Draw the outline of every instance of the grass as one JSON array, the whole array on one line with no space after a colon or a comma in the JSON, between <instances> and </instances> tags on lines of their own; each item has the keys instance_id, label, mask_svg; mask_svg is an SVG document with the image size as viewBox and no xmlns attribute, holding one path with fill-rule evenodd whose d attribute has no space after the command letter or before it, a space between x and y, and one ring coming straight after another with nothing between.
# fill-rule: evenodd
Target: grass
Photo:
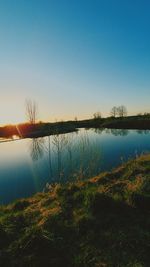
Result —
<instances>
[{"instance_id":1,"label":"grass","mask_svg":"<svg viewBox=\"0 0 150 267\"><path fill-rule=\"evenodd\" d=\"M10 266L22 267L29 266L36 267L40 266L63 267L147 267L149 266L150 238L150 155L144 155L136 159L129 161L111 172L104 173L97 176L86 181L80 181L63 185L55 184L51 192L45 193L39 193L32 197L27 199L21 199L10 205L0 207L0 266Z\"/></svg>"}]
</instances>

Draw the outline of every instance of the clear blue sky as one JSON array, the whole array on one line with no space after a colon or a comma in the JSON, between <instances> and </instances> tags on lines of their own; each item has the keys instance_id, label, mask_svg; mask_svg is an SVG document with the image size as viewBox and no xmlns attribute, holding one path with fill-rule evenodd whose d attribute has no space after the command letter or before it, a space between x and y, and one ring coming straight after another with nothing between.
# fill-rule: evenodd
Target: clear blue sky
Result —
<instances>
[{"instance_id":1,"label":"clear blue sky","mask_svg":"<svg viewBox=\"0 0 150 267\"><path fill-rule=\"evenodd\" d=\"M74 117L83 118L91 117L94 112L101 111L104 116L108 115L112 106L123 104L127 107L130 114L139 112L150 111L150 1L145 0L33 0L0 0L0 123L16 122L25 121L25 99L30 98L37 101L41 120L69 119Z\"/></svg>"}]
</instances>

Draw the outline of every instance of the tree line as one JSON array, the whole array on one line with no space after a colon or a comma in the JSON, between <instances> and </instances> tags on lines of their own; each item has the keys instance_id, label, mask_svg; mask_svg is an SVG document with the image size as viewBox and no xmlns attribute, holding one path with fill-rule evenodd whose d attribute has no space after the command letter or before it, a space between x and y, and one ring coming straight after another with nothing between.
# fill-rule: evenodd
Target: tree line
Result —
<instances>
[{"instance_id":1,"label":"tree line","mask_svg":"<svg viewBox=\"0 0 150 267\"><path fill-rule=\"evenodd\" d=\"M119 106L118 107L116 106L113 107L110 112L110 116L115 118L116 117L122 117L120 118L127 116L127 108L123 105ZM101 119L102 117L101 112L97 112L93 114L93 118L96 119Z\"/></svg>"},{"instance_id":2,"label":"tree line","mask_svg":"<svg viewBox=\"0 0 150 267\"><path fill-rule=\"evenodd\" d=\"M127 108L123 105L116 107L115 105L111 110L110 115L113 117L123 117L127 116Z\"/></svg>"},{"instance_id":3,"label":"tree line","mask_svg":"<svg viewBox=\"0 0 150 267\"><path fill-rule=\"evenodd\" d=\"M35 124L37 122L38 116L38 107L36 102L29 99L27 99L25 103L26 109L26 113L27 119L30 124ZM111 109L110 113L111 117L123 117L127 116L127 108L123 105L119 106L115 106ZM102 115L101 117L101 112L97 112L93 114L93 118L96 119L101 119ZM75 121L77 121L77 119L75 116Z\"/></svg>"}]
</instances>

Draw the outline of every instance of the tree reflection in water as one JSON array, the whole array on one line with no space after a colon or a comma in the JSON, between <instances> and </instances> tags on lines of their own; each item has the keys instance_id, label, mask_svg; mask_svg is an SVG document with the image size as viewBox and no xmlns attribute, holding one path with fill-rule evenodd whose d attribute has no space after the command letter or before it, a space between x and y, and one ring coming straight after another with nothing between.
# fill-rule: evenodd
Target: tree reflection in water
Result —
<instances>
[{"instance_id":1,"label":"tree reflection in water","mask_svg":"<svg viewBox=\"0 0 150 267\"><path fill-rule=\"evenodd\" d=\"M129 130L125 129L110 129L112 135L113 134L115 136L127 136L129 134Z\"/></svg>"},{"instance_id":2,"label":"tree reflection in water","mask_svg":"<svg viewBox=\"0 0 150 267\"><path fill-rule=\"evenodd\" d=\"M105 133L114 135L115 136L127 136L129 134L129 130L125 129L116 129L102 128L95 128L97 129L93 129L95 133L100 134L104 133L102 132L105 131Z\"/></svg>"},{"instance_id":3,"label":"tree reflection in water","mask_svg":"<svg viewBox=\"0 0 150 267\"><path fill-rule=\"evenodd\" d=\"M53 136L49 136L45 138L32 139L32 142L30 146L30 153L33 161L37 161L43 157L44 155L44 159L48 165L48 171L47 175L50 182L63 182L68 180L81 179L87 178L96 175L100 172L101 161L102 159L101 155L101 151L99 147L96 142L92 142L89 138L88 133L81 133L78 137L76 133L71 133L69 134L57 134Z\"/></svg>"},{"instance_id":4,"label":"tree reflection in water","mask_svg":"<svg viewBox=\"0 0 150 267\"><path fill-rule=\"evenodd\" d=\"M44 139L42 138L33 138L30 145L30 154L33 161L37 161L38 159L42 158L42 157L44 153Z\"/></svg>"},{"instance_id":5,"label":"tree reflection in water","mask_svg":"<svg viewBox=\"0 0 150 267\"><path fill-rule=\"evenodd\" d=\"M136 130L137 133L141 135L144 134L146 135L150 133L150 130Z\"/></svg>"}]
</instances>

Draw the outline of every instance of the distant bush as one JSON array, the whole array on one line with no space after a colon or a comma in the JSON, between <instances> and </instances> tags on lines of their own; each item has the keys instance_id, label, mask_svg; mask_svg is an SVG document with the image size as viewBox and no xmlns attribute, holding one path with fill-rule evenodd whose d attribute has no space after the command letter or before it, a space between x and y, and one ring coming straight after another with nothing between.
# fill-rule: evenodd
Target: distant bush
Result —
<instances>
[{"instance_id":1,"label":"distant bush","mask_svg":"<svg viewBox=\"0 0 150 267\"><path fill-rule=\"evenodd\" d=\"M102 112L97 112L93 114L93 118L97 120L102 118L101 113Z\"/></svg>"}]
</instances>

